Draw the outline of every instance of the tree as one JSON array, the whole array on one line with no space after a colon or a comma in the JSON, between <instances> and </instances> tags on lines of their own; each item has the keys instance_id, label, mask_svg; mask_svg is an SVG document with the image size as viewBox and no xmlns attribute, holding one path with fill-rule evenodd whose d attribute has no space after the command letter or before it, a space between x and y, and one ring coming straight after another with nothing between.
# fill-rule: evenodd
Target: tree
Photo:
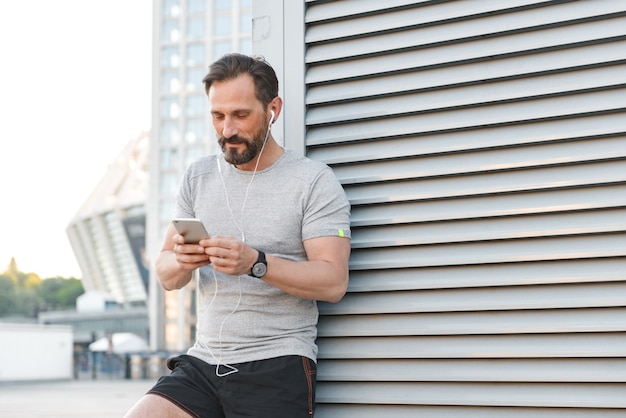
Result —
<instances>
[{"instance_id":1,"label":"tree","mask_svg":"<svg viewBox=\"0 0 626 418\"><path fill-rule=\"evenodd\" d=\"M0 277L0 316L5 316L10 315L15 313L16 309L16 305L15 284L11 278L7 274L2 274Z\"/></svg>"},{"instance_id":2,"label":"tree","mask_svg":"<svg viewBox=\"0 0 626 418\"><path fill-rule=\"evenodd\" d=\"M16 260L12 258L7 270L0 277L0 316L19 315L29 317L36 317L41 310L56 310L69 309L75 307L77 297L84 293L82 282L75 278L64 278L59 276L42 280L36 273L25 273L18 270Z\"/></svg>"},{"instance_id":3,"label":"tree","mask_svg":"<svg viewBox=\"0 0 626 418\"><path fill-rule=\"evenodd\" d=\"M42 280L37 274L33 273L28 273L23 282L23 286L26 288L36 288L41 285L42 281Z\"/></svg>"},{"instance_id":4,"label":"tree","mask_svg":"<svg viewBox=\"0 0 626 418\"><path fill-rule=\"evenodd\" d=\"M7 269L3 274L3 276L5 276L12 280L15 285L18 285L20 282L20 278L23 274L18 270L16 261L14 257L12 257L9 264Z\"/></svg>"},{"instance_id":5,"label":"tree","mask_svg":"<svg viewBox=\"0 0 626 418\"><path fill-rule=\"evenodd\" d=\"M73 278L68 279L60 277L55 277L43 280L38 288L38 294L44 305L45 309L50 309L55 310L66 309L74 307L76 302L77 297L84 293L84 289L80 280Z\"/></svg>"}]
</instances>

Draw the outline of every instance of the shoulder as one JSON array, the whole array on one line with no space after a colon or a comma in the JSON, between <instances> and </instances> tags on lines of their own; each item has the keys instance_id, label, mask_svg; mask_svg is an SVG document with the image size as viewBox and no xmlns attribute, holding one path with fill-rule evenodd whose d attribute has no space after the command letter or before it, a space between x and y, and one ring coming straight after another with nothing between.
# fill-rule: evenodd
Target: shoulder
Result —
<instances>
[{"instance_id":1,"label":"shoulder","mask_svg":"<svg viewBox=\"0 0 626 418\"><path fill-rule=\"evenodd\" d=\"M331 195L335 195L343 192L340 182L331 168L326 164L320 161L310 159L295 152L286 150L282 164L282 171L278 172L283 182L288 183L294 187L300 187L310 193L319 193Z\"/></svg>"},{"instance_id":2,"label":"shoulder","mask_svg":"<svg viewBox=\"0 0 626 418\"><path fill-rule=\"evenodd\" d=\"M290 170L296 173L301 173L302 175L315 177L325 172L332 173L332 171L328 165L320 161L313 160L305 156L303 156L291 150L286 149L283 158L283 165Z\"/></svg>"},{"instance_id":3,"label":"shoulder","mask_svg":"<svg viewBox=\"0 0 626 418\"><path fill-rule=\"evenodd\" d=\"M208 155L210 156L205 156L191 163L187 168L185 172L185 177L189 179L193 179L214 173L219 169L219 164L217 159L217 155Z\"/></svg>"}]
</instances>

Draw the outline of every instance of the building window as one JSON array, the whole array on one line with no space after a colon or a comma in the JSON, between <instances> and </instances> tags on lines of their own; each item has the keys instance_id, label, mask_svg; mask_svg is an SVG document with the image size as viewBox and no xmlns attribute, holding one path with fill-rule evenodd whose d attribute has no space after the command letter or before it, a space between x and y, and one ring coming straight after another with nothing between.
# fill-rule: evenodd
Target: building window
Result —
<instances>
[{"instance_id":1,"label":"building window","mask_svg":"<svg viewBox=\"0 0 626 418\"><path fill-rule=\"evenodd\" d=\"M203 90L203 85L202 81L205 75L206 71L200 68L189 68L186 73L186 90L190 92Z\"/></svg>"},{"instance_id":2,"label":"building window","mask_svg":"<svg viewBox=\"0 0 626 418\"><path fill-rule=\"evenodd\" d=\"M178 70L163 70L161 77L161 89L162 93L176 93L180 91L180 87L181 83L178 74Z\"/></svg>"},{"instance_id":3,"label":"building window","mask_svg":"<svg viewBox=\"0 0 626 418\"><path fill-rule=\"evenodd\" d=\"M161 48L161 67L168 67L177 68L180 64L180 55L179 50L177 46L166 46Z\"/></svg>"},{"instance_id":4,"label":"building window","mask_svg":"<svg viewBox=\"0 0 626 418\"><path fill-rule=\"evenodd\" d=\"M191 95L187 97L186 102L185 114L188 116L200 116L204 115L205 111L205 104L206 100L204 95L199 95Z\"/></svg>"},{"instance_id":5,"label":"building window","mask_svg":"<svg viewBox=\"0 0 626 418\"><path fill-rule=\"evenodd\" d=\"M160 135L159 142L164 145L171 144L176 144L180 142L181 135L178 126L178 122L174 120L162 120L160 126Z\"/></svg>"},{"instance_id":6,"label":"building window","mask_svg":"<svg viewBox=\"0 0 626 418\"><path fill-rule=\"evenodd\" d=\"M195 145L193 146L187 147L186 151L185 160L185 166L187 166L193 162L206 155L206 151L204 146L200 145Z\"/></svg>"},{"instance_id":7,"label":"building window","mask_svg":"<svg viewBox=\"0 0 626 418\"><path fill-rule=\"evenodd\" d=\"M174 148L164 148L160 150L160 159L159 157L160 168L163 170L174 170L178 169L178 149Z\"/></svg>"},{"instance_id":8,"label":"building window","mask_svg":"<svg viewBox=\"0 0 626 418\"><path fill-rule=\"evenodd\" d=\"M167 200L162 200L160 203L159 213L160 213L159 217L160 221L168 224L174 215L175 202L171 199ZM161 231L165 231L166 228L160 228Z\"/></svg>"},{"instance_id":9,"label":"building window","mask_svg":"<svg viewBox=\"0 0 626 418\"><path fill-rule=\"evenodd\" d=\"M192 43L187 45L187 49L186 64L189 66L205 66L205 45L202 43Z\"/></svg>"},{"instance_id":10,"label":"building window","mask_svg":"<svg viewBox=\"0 0 626 418\"><path fill-rule=\"evenodd\" d=\"M180 36L180 31L178 21L167 21L163 23L162 30L162 40L168 42L166 41L171 41L175 42L179 40Z\"/></svg>"},{"instance_id":11,"label":"building window","mask_svg":"<svg viewBox=\"0 0 626 418\"><path fill-rule=\"evenodd\" d=\"M239 51L244 54L248 54L248 55L252 54L252 43L251 38L244 38L239 41Z\"/></svg>"},{"instance_id":12,"label":"building window","mask_svg":"<svg viewBox=\"0 0 626 418\"><path fill-rule=\"evenodd\" d=\"M187 12L190 14L200 13L204 13L205 12L206 0L187 0Z\"/></svg>"},{"instance_id":13,"label":"building window","mask_svg":"<svg viewBox=\"0 0 626 418\"><path fill-rule=\"evenodd\" d=\"M230 53L231 51L231 41L229 40L226 40L222 41L218 41L214 43L213 48L213 60L217 60L218 59L224 55Z\"/></svg>"},{"instance_id":14,"label":"building window","mask_svg":"<svg viewBox=\"0 0 626 418\"><path fill-rule=\"evenodd\" d=\"M161 175L160 190L160 194L165 195L175 195L177 191L179 183L179 178L178 174L170 173L162 173Z\"/></svg>"},{"instance_id":15,"label":"building window","mask_svg":"<svg viewBox=\"0 0 626 418\"><path fill-rule=\"evenodd\" d=\"M206 136L205 129L205 123L204 119L189 119L186 126L185 133L185 142L190 144L204 142Z\"/></svg>"},{"instance_id":16,"label":"building window","mask_svg":"<svg viewBox=\"0 0 626 418\"><path fill-rule=\"evenodd\" d=\"M214 11L218 12L221 11L230 10L231 8L231 0L214 0Z\"/></svg>"},{"instance_id":17,"label":"building window","mask_svg":"<svg viewBox=\"0 0 626 418\"><path fill-rule=\"evenodd\" d=\"M180 106L176 98L166 97L161 99L160 104L161 104L160 111L160 116L166 118L177 118L180 114Z\"/></svg>"},{"instance_id":18,"label":"building window","mask_svg":"<svg viewBox=\"0 0 626 418\"><path fill-rule=\"evenodd\" d=\"M205 31L205 22L204 17L192 17L187 19L187 35L188 39L199 39L204 37Z\"/></svg>"},{"instance_id":19,"label":"building window","mask_svg":"<svg viewBox=\"0 0 626 418\"><path fill-rule=\"evenodd\" d=\"M162 12L163 16L168 17L175 17L179 16L180 12L180 0L163 0L162 8Z\"/></svg>"},{"instance_id":20,"label":"building window","mask_svg":"<svg viewBox=\"0 0 626 418\"><path fill-rule=\"evenodd\" d=\"M216 36L223 36L231 34L231 19L230 14L221 14L219 15L215 15L213 19L213 34Z\"/></svg>"},{"instance_id":21,"label":"building window","mask_svg":"<svg viewBox=\"0 0 626 418\"><path fill-rule=\"evenodd\" d=\"M240 28L239 31L242 33L251 33L252 31L252 16L251 12L242 12L240 15L240 20L239 24Z\"/></svg>"}]
</instances>

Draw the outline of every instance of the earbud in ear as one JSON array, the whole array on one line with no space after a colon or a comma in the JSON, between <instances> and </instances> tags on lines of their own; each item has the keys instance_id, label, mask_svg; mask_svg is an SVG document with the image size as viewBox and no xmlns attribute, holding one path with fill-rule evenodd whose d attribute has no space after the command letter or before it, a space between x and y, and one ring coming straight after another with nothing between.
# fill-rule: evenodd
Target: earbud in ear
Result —
<instances>
[{"instance_id":1,"label":"earbud in ear","mask_svg":"<svg viewBox=\"0 0 626 418\"><path fill-rule=\"evenodd\" d=\"M272 110L270 111L271 115L270 124L272 124L276 121L274 119L275 117L275 112Z\"/></svg>"}]
</instances>

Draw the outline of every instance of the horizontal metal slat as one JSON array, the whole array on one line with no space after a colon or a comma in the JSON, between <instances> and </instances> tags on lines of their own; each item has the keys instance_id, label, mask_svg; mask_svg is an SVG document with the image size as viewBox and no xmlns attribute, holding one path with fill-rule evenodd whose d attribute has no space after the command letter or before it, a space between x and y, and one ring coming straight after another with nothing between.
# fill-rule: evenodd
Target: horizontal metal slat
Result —
<instances>
[{"instance_id":1,"label":"horizontal metal slat","mask_svg":"<svg viewBox=\"0 0 626 418\"><path fill-rule=\"evenodd\" d=\"M626 232L626 208L552 214L517 216L436 222L387 225L352 229L352 249L364 248L453 243L543 237L551 237L618 232Z\"/></svg>"},{"instance_id":2,"label":"horizontal metal slat","mask_svg":"<svg viewBox=\"0 0 626 418\"><path fill-rule=\"evenodd\" d=\"M304 79L307 85L355 78L359 78L417 69L475 61L496 59L512 55L522 55L556 49L563 49L593 43L598 43L625 38L626 17L620 17L598 21L594 21L568 26L545 29L532 32L518 33L499 37L476 40L426 48L417 48L405 51L391 51L387 54L379 54L343 61L326 61L322 63L310 63L307 58L308 69ZM336 46L329 44L324 47L334 51Z\"/></svg>"},{"instance_id":3,"label":"horizontal metal slat","mask_svg":"<svg viewBox=\"0 0 626 418\"><path fill-rule=\"evenodd\" d=\"M626 88L617 88L612 90L587 92L565 96L542 98L525 101L483 105L457 109L382 117L374 119L349 120L343 119L341 123L310 127L307 136L307 145L364 140L397 136L415 135L419 133L434 133L442 131L464 130L478 128L488 128L492 126L570 117L602 113L624 113L626 109Z\"/></svg>"},{"instance_id":4,"label":"horizontal metal slat","mask_svg":"<svg viewBox=\"0 0 626 418\"><path fill-rule=\"evenodd\" d=\"M345 121L356 121L362 119L387 117L424 112L442 111L470 106L487 105L535 100L541 98L577 94L585 94L594 90L624 87L625 83L626 64L618 65L512 80L507 80L475 85L429 91L416 91L404 94L335 104L327 103L322 106L309 108L306 121L310 126Z\"/></svg>"},{"instance_id":5,"label":"horizontal metal slat","mask_svg":"<svg viewBox=\"0 0 626 418\"><path fill-rule=\"evenodd\" d=\"M395 137L386 132L378 136L367 137L365 142L337 142L340 138L323 138L316 133L325 131L317 128L310 128L311 137L308 141L309 148L306 155L331 165L354 162L377 161L385 159L400 159L412 156L419 156L513 146L549 143L572 139L592 139L608 136L623 136L626 131L626 121L625 112L619 113L596 114L501 126L492 126L482 129L470 129L429 133L411 132L407 130ZM360 125L354 124L355 129Z\"/></svg>"},{"instance_id":6,"label":"horizontal metal slat","mask_svg":"<svg viewBox=\"0 0 626 418\"><path fill-rule=\"evenodd\" d=\"M423 8L416 8L394 12L363 17L358 16L348 21L335 21L308 26L307 34L305 40L308 45L306 56L307 62L314 63L380 53L388 51L442 44L466 40L505 35L517 32L535 31L555 26L571 25L577 22L593 19L606 19L617 16L626 12L626 6L619 2L604 1L595 3L592 8L588 2L581 1L567 4L558 3L545 7L518 10L496 10L500 7L512 6L509 1L489 4L483 0L479 2L470 2L489 9L490 16L482 15L474 19L464 16L460 19L441 21L429 20ZM448 4L458 12L462 8L457 4ZM438 4L437 8L440 13L444 7Z\"/></svg>"},{"instance_id":7,"label":"horizontal metal slat","mask_svg":"<svg viewBox=\"0 0 626 418\"><path fill-rule=\"evenodd\" d=\"M559 50L552 50L530 56L525 55L521 56L501 57L495 60L465 63L460 65L417 70L354 80L347 80L325 84L316 84L309 86L306 97L307 106L340 101L351 101L367 97L389 96L404 92L480 83L503 79L515 79L537 74L550 74L572 70L622 63L626 58L626 40L611 42L586 45Z\"/></svg>"},{"instance_id":8,"label":"horizontal metal slat","mask_svg":"<svg viewBox=\"0 0 626 418\"><path fill-rule=\"evenodd\" d=\"M474 152L461 152L452 154L419 156L410 158L366 162L356 165L339 165L334 167L334 173L341 179L359 179L359 182L374 182L443 175L489 172L577 163L581 162L605 160L626 157L626 133L624 136L600 138L567 142L551 143L502 149L482 150Z\"/></svg>"},{"instance_id":9,"label":"horizontal metal slat","mask_svg":"<svg viewBox=\"0 0 626 418\"><path fill-rule=\"evenodd\" d=\"M622 160L581 164L567 166L547 167L523 170L475 174L459 176L428 178L417 178L401 181L362 183L362 179L349 179L338 176L352 205L357 205L415 200L435 199L528 191L536 191L600 185L614 183L623 183L626 179L626 161Z\"/></svg>"},{"instance_id":10,"label":"horizontal metal slat","mask_svg":"<svg viewBox=\"0 0 626 418\"><path fill-rule=\"evenodd\" d=\"M618 307L626 306L626 273L622 282L581 284L561 284L555 285L469 288L459 289L399 291L380 293L371 292L365 293L350 293L345 296L340 304L319 303L320 315L347 315L416 313L425 312L439 313L444 312L472 312L514 310L527 310Z\"/></svg>"},{"instance_id":11,"label":"horizontal metal slat","mask_svg":"<svg viewBox=\"0 0 626 418\"><path fill-rule=\"evenodd\" d=\"M390 382L372 383L360 382L356 383L344 382L339 383L325 382L317 391L317 399L323 403L404 404L463 405L543 407L571 407L626 408L626 384L596 383L592 384L582 383L450 383L431 382L427 383L394 383Z\"/></svg>"},{"instance_id":12,"label":"horizontal metal slat","mask_svg":"<svg viewBox=\"0 0 626 418\"><path fill-rule=\"evenodd\" d=\"M611 257L622 257L626 255L626 234L605 234L601 235L579 236L573 238L539 238L467 243L382 248L353 249L350 258L350 266L351 270L388 269L414 267L470 265L556 260L572 260L586 258Z\"/></svg>"},{"instance_id":13,"label":"horizontal metal slat","mask_svg":"<svg viewBox=\"0 0 626 418\"><path fill-rule=\"evenodd\" d=\"M354 270L350 272L349 293L429 289L444 289L459 288L570 283L624 282L626 269L626 257L561 260L506 264L446 266L382 270Z\"/></svg>"},{"instance_id":14,"label":"horizontal metal slat","mask_svg":"<svg viewBox=\"0 0 626 418\"><path fill-rule=\"evenodd\" d=\"M365 382L369 381L392 382L559 382L626 382L626 359L599 359L595 358L579 359L426 359L366 359L344 360L325 360L318 363L317 382L338 381Z\"/></svg>"},{"instance_id":15,"label":"horizontal metal slat","mask_svg":"<svg viewBox=\"0 0 626 418\"><path fill-rule=\"evenodd\" d=\"M450 313L418 313L363 315L324 316L320 317L319 336L330 337L434 335L520 334L609 332L626 331L626 307L624 308L600 308L544 310L468 312Z\"/></svg>"},{"instance_id":16,"label":"horizontal metal slat","mask_svg":"<svg viewBox=\"0 0 626 418\"><path fill-rule=\"evenodd\" d=\"M472 219L526 214L556 213L606 208L621 208L626 207L626 184L614 184L612 185L522 193L503 194L452 199L401 202L373 205L353 205L351 213L351 225L354 230L359 227L383 225L387 226L418 222L426 222L465 219Z\"/></svg>"},{"instance_id":17,"label":"horizontal metal slat","mask_svg":"<svg viewBox=\"0 0 626 418\"><path fill-rule=\"evenodd\" d=\"M362 15L366 15L392 9L409 6L414 6L423 3L429 3L433 0L387 0L383 3L378 0L344 0L340 2L316 2L308 0L311 4L307 7L305 22L310 26L320 21L342 19L349 16Z\"/></svg>"},{"instance_id":18,"label":"horizontal metal slat","mask_svg":"<svg viewBox=\"0 0 626 418\"><path fill-rule=\"evenodd\" d=\"M317 401L316 416L320 417L345 418L379 418L385 416L397 418L501 418L591 418L623 418L625 409L591 408L570 408L512 407L448 406L414 405L383 405L361 404L325 404Z\"/></svg>"},{"instance_id":19,"label":"horizontal metal slat","mask_svg":"<svg viewBox=\"0 0 626 418\"><path fill-rule=\"evenodd\" d=\"M614 332L608 333L598 332L596 333L540 334L457 335L423 336L380 336L358 337L328 337L322 334L318 339L319 353L318 358L323 360L330 359L444 359L466 358L483 359L508 358L595 358L626 357L626 332ZM322 330L325 324L321 324Z\"/></svg>"},{"instance_id":20,"label":"horizontal metal slat","mask_svg":"<svg viewBox=\"0 0 626 418\"><path fill-rule=\"evenodd\" d=\"M351 38L365 34L392 32L404 28L453 22L464 21L477 17L492 22L488 15L495 15L504 14L519 8L526 9L533 8L549 2L543 1L536 1L510 0L505 3L497 0L465 0L461 3L420 4L420 2L409 2L396 0L389 2L383 2L372 0L345 0L340 2L334 2L309 7L306 14L307 32L305 43L310 44L343 38ZM553 15L549 9L542 8L547 15ZM490 24L495 26L494 32L498 26L494 23ZM573 15L577 9L574 7Z\"/></svg>"}]
</instances>

